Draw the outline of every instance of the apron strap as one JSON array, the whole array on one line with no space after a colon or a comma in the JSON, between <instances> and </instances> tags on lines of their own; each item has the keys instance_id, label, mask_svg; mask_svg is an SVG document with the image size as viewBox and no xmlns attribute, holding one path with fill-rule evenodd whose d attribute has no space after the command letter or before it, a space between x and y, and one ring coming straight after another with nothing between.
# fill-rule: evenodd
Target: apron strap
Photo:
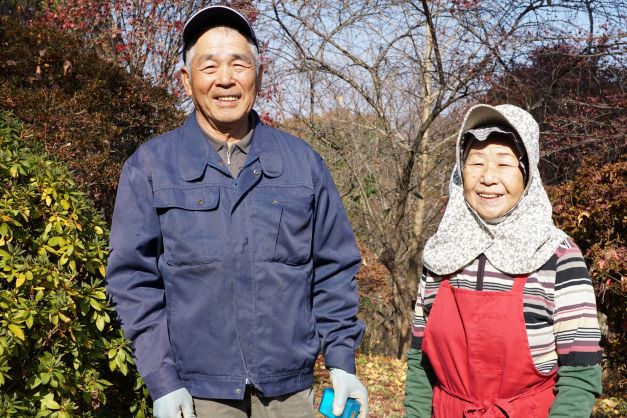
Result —
<instances>
[{"instance_id":1,"label":"apron strap","mask_svg":"<svg viewBox=\"0 0 627 418\"><path fill-rule=\"evenodd\" d=\"M514 279L514 283L512 289L513 292L522 292L526 283L526 281L528 277L527 275L516 275Z\"/></svg>"}]
</instances>

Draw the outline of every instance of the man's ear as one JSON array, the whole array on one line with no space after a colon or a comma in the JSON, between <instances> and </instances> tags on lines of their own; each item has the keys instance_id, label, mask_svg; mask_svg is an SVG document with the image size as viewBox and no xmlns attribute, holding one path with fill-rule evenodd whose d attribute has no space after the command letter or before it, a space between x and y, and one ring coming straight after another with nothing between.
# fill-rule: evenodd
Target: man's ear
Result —
<instances>
[{"instance_id":1,"label":"man's ear","mask_svg":"<svg viewBox=\"0 0 627 418\"><path fill-rule=\"evenodd\" d=\"M192 89L191 74L188 73L188 70L186 66L181 67L181 79L187 96L192 97Z\"/></svg>"},{"instance_id":2,"label":"man's ear","mask_svg":"<svg viewBox=\"0 0 627 418\"><path fill-rule=\"evenodd\" d=\"M261 89L263 78L264 69L263 65L260 65L259 68L258 73L256 76L256 92L258 95L261 91Z\"/></svg>"}]
</instances>

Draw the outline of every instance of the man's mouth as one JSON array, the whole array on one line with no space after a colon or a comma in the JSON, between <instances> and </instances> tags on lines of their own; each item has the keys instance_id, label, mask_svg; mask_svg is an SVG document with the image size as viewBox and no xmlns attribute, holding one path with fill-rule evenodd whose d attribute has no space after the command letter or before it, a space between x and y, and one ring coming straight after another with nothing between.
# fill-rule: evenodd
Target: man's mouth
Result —
<instances>
[{"instance_id":1,"label":"man's mouth","mask_svg":"<svg viewBox=\"0 0 627 418\"><path fill-rule=\"evenodd\" d=\"M220 96L216 98L218 99L216 100L227 102L231 102L236 101L240 98L236 96Z\"/></svg>"}]
</instances>

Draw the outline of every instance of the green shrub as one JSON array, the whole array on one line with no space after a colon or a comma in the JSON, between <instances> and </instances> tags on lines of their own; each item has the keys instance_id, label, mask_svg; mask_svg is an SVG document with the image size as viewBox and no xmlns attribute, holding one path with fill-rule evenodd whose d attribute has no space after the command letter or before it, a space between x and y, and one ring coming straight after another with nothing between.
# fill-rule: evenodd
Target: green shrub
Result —
<instances>
[{"instance_id":1,"label":"green shrub","mask_svg":"<svg viewBox=\"0 0 627 418\"><path fill-rule=\"evenodd\" d=\"M134 369L129 346L119 326L112 319L112 309L108 306L102 279L105 273L108 231L102 218L76 186L68 170L24 146L29 137L11 115L0 112L0 179L3 185L0 201L0 417L62 417L129 416L131 406L136 417L146 414L145 391ZM116 409L106 406L108 398L115 398Z\"/></svg>"}]
</instances>

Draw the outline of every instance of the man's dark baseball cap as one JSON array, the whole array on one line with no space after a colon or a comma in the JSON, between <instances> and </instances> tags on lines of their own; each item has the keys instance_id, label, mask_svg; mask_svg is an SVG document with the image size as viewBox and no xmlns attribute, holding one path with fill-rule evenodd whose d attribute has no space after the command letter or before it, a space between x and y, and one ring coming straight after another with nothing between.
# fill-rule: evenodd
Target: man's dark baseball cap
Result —
<instances>
[{"instance_id":1,"label":"man's dark baseball cap","mask_svg":"<svg viewBox=\"0 0 627 418\"><path fill-rule=\"evenodd\" d=\"M212 27L219 26L231 27L253 42L256 48L259 48L257 39L253 30L247 19L239 12L229 7L220 5L213 5L204 8L192 15L185 24L183 31L183 61L187 60L185 56L187 51L205 31Z\"/></svg>"}]
</instances>

